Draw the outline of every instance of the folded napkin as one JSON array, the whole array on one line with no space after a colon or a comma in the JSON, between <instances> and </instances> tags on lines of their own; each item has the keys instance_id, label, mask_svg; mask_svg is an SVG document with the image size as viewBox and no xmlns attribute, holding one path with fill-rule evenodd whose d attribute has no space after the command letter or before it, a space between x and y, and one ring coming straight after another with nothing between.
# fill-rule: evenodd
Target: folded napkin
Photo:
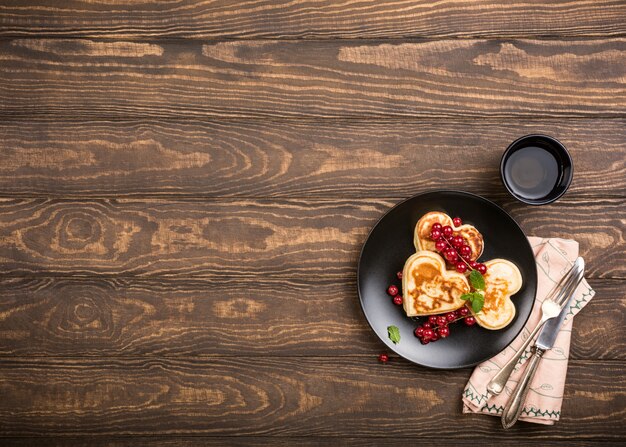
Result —
<instances>
[{"instance_id":1,"label":"folded napkin","mask_svg":"<svg viewBox=\"0 0 626 447\"><path fill-rule=\"evenodd\" d=\"M465 388L462 396L464 413L481 413L497 416L501 415L502 411L524 370L524 366L530 355L530 347L523 355L501 394L497 396L488 395L486 388L488 383L499 370L513 355L530 334L531 330L537 325L541 317L541 304L553 287L567 272L578 255L578 245L577 241L554 238L545 239L529 236L529 241L533 249L537 266L538 281L536 298L532 312L525 327L517 338L501 353L477 366L473 372ZM567 367L573 318L591 299L595 293L584 279L576 290L576 295L569 309L568 314L557 337L553 348L545 353L532 382L519 420L542 424L553 425L560 417Z\"/></svg>"}]
</instances>

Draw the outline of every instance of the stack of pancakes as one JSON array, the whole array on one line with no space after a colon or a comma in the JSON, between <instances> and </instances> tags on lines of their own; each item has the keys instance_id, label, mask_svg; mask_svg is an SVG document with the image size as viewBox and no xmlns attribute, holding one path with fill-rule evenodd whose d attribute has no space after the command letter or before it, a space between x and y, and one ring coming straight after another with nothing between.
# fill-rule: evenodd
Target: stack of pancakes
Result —
<instances>
[{"instance_id":1,"label":"stack of pancakes","mask_svg":"<svg viewBox=\"0 0 626 447\"><path fill-rule=\"evenodd\" d=\"M455 228L451 217L441 212L430 212L423 216L415 226L414 241L417 252L406 260L403 272L403 304L406 314L411 317L439 314L456 310L465 305L462 295L472 291L466 275L447 269L445 260L436 252L434 242L429 238L432 225L438 221L442 226L448 225L452 227L455 233L461 235L472 250L471 260L477 260L483 252L484 242L481 234L475 227L466 224ZM487 329L496 330L507 326L515 316L516 310L511 298L521 288L522 278L518 268L506 259L495 259L484 263L488 268L485 276L484 305L481 311L473 314L478 324Z\"/></svg>"}]
</instances>

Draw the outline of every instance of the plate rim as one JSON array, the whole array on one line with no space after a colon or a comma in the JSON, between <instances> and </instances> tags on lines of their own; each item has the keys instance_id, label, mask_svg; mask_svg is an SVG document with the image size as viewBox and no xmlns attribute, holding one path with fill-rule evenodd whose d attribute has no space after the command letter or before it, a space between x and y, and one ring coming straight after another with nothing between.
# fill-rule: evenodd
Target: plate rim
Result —
<instances>
[{"instance_id":1,"label":"plate rim","mask_svg":"<svg viewBox=\"0 0 626 447\"><path fill-rule=\"evenodd\" d=\"M372 332L397 355L414 364L426 368L438 370L453 370L473 367L493 357L492 355L488 356L477 361L453 366L436 366L419 363L397 352L394 346L386 339L380 337L373 327L364 305L360 281L363 252L372 234L387 215L405 203L416 198L427 194L444 193L451 193L469 196L486 202L494 206L505 214L504 215L517 227L524 236L529 251L533 253L531 245L527 235L511 215L505 210L497 204L490 200L477 194L465 191L449 189L436 189L420 192L400 201L390 208L377 220L368 233L362 245L357 262L357 275L356 280L357 292L361 309ZM501 352L508 348L523 331L530 317L534 303L533 303L519 331L513 336L511 341L505 346ZM537 288L537 272L534 268L531 280L534 291L534 300L536 300Z\"/></svg>"}]
</instances>

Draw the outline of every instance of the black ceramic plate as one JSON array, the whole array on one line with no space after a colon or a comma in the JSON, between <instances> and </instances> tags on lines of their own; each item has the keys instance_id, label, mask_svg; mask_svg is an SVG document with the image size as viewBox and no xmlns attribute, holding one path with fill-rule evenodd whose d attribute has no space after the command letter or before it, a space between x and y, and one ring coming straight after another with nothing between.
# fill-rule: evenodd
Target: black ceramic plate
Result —
<instances>
[{"instance_id":1,"label":"black ceramic plate","mask_svg":"<svg viewBox=\"0 0 626 447\"><path fill-rule=\"evenodd\" d=\"M429 367L449 369L473 366L497 354L513 341L523 328L531 312L536 291L537 275L533 253L526 236L514 220L502 209L493 203L477 195L455 191L436 191L417 195L397 205L384 215L371 231L362 249L358 267L358 291L362 307L369 324L380 339L399 355L417 364ZM423 346L412 333L419 323L406 316L401 306L395 306L385 291L390 284L396 284L401 290L401 282L396 277L396 272L401 271L407 258L416 251L413 242L414 227L421 216L430 211L442 211L453 217L460 216L464 223L473 224L483 234L485 247L480 261L498 258L508 259L519 267L523 280L523 285L520 291L512 297L516 307L516 317L506 328L494 331L484 329L476 325L468 328L461 321L451 325L449 337ZM400 329L401 341L396 346L388 339L387 328L392 324Z\"/></svg>"}]
</instances>

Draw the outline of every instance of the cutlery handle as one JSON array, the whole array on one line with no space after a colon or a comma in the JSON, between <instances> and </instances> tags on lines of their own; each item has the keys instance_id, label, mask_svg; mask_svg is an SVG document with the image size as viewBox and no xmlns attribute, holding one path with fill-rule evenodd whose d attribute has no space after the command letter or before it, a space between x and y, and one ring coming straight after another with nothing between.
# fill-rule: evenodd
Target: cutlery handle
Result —
<instances>
[{"instance_id":1,"label":"cutlery handle","mask_svg":"<svg viewBox=\"0 0 626 447\"><path fill-rule=\"evenodd\" d=\"M546 321L543 318L538 325L534 329L522 345L514 355L489 382L487 388L488 392L494 395L497 395L501 393L507 381L517 364L519 359L533 339L534 337Z\"/></svg>"},{"instance_id":2,"label":"cutlery handle","mask_svg":"<svg viewBox=\"0 0 626 447\"><path fill-rule=\"evenodd\" d=\"M522 411L526 397L529 391L531 383L541 359L545 351L534 346L532 356L523 375L520 379L510 399L507 403L503 411L501 418L502 426L507 429L513 426L517 421Z\"/></svg>"}]
</instances>

